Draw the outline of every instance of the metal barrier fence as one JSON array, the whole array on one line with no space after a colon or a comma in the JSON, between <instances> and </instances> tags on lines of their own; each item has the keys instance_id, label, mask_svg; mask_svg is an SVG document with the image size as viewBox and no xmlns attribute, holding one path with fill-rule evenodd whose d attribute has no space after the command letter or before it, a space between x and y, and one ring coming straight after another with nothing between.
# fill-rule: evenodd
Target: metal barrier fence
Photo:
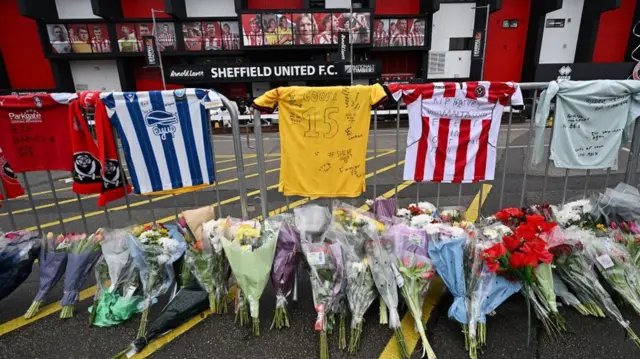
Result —
<instances>
[{"instance_id":1,"label":"metal barrier fence","mask_svg":"<svg viewBox=\"0 0 640 359\"><path fill-rule=\"evenodd\" d=\"M254 111L253 126L254 147L249 136L243 144L238 109L222 94L221 99L230 113L232 132L231 138L221 135L216 138L208 127L213 151L216 185L186 194L139 196L127 194L120 200L101 208L88 201L98 195L77 195L67 186L69 174L53 172L19 174L27 195L3 201L0 211L0 228L13 230L22 229L44 232L92 231L101 226L122 227L131 224L173 220L183 210L209 204L215 206L218 216L233 215L247 219L259 204L262 218L291 209L296 206L320 198L290 198L268 192L277 189L277 181L269 186L267 177L279 171L280 145L279 136L268 137L263 134L259 111ZM380 196L380 188L390 189L382 195L410 202L430 200L438 207L444 204L449 205L468 206L467 199L479 196L476 213L482 214L484 198L488 196L485 184L499 186L499 192L493 190L491 209L549 202L553 204L564 203L570 197L585 196L594 191L601 191L621 180L635 186L640 148L640 126L635 126L630 147L626 143L621 151L619 166L623 171L610 168L605 171L573 171L556 169L549 160L550 151L545 148L545 161L538 167L530 166L534 126L532 118L518 126L513 121L514 109L509 107L500 129L495 180L484 184L453 184L409 183L401 178L406 134L401 130L400 107L398 102L396 114L395 129L378 129L378 110L373 111L369 150L374 154L367 158L367 167L372 169L366 176L368 180L366 196L372 199ZM525 93L530 91L531 114L535 113L538 100L538 91L546 88L547 83L523 83L519 86ZM119 150L120 169L126 182L127 164L122 153L120 140L116 138ZM547 129L548 144L553 136L553 129ZM221 163L234 163L233 167L218 168ZM0 181L0 192L7 199L5 188ZM415 195L402 191L415 186ZM255 166L257 172L247 175L247 169ZM514 140L515 132L526 132ZM164 200L173 200L173 205L166 205ZM255 161L247 164L244 159ZM395 160L388 161L392 154ZM622 165L625 156L627 165ZM271 208L280 203L280 208Z\"/></svg>"}]
</instances>

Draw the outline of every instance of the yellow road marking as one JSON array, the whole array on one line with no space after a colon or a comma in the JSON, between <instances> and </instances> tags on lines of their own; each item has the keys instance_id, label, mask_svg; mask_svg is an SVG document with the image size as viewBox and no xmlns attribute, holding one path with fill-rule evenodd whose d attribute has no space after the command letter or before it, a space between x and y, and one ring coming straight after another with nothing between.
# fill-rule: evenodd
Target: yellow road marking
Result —
<instances>
[{"instance_id":1,"label":"yellow road marking","mask_svg":"<svg viewBox=\"0 0 640 359\"><path fill-rule=\"evenodd\" d=\"M210 311L206 311L193 317L183 324L174 329L165 335L151 342L145 349L130 358L137 359L143 359L148 357L161 348L178 337L194 327L205 319L210 315ZM270 212L270 216L272 215L286 212L288 207L290 209L309 202L309 198L305 198L281 207ZM377 171L378 174L389 170L404 163L404 160L386 167ZM394 189L384 194L386 195L394 193ZM367 174L366 178L373 176L373 172ZM396 151L391 151L382 155L387 155ZM175 218L175 216L171 216L171 218ZM276 185L272 187L278 187ZM255 218L261 218L261 216ZM380 156L375 156L376 158Z\"/></svg>"},{"instance_id":2,"label":"yellow road marking","mask_svg":"<svg viewBox=\"0 0 640 359\"><path fill-rule=\"evenodd\" d=\"M155 202L174 197L170 194L168 195L164 195L151 197L151 202ZM82 215L78 215L62 219L64 223L73 222L82 219ZM141 206L149 203L147 199L129 204L129 208ZM104 210L89 212L84 214L86 218L104 214ZM47 228L59 225L59 221L54 221L42 224L41 223L41 228ZM112 212L123 210L127 208L126 204L110 208L107 211ZM232 179L226 180L218 183L219 186L230 183L237 182L237 177ZM396 151L394 150L372 157L368 158L367 161L374 158L383 157ZM280 171L280 168L270 169L264 172L266 174ZM24 229L26 231L38 230L38 226L32 226ZM255 173L244 177L247 178L257 177L259 173ZM191 192L184 192L186 193L176 194L177 197ZM237 200L241 197L237 196L232 199ZM215 208L216 204L213 205Z\"/></svg>"},{"instance_id":3,"label":"yellow road marking","mask_svg":"<svg viewBox=\"0 0 640 359\"><path fill-rule=\"evenodd\" d=\"M444 284L439 277L435 277L431 284L423 305L422 315L422 323L427 323L429 319L432 310L436 306L444 291ZM413 352L419 339L419 335L414 330L414 322L411 313L407 311L401 322L404 337L407 348L410 354ZM479 191L472 201L467 210L465 217L470 221L475 222L478 217L478 203L483 204L487 197L493 185L483 184L482 191ZM399 352L395 337L391 337L379 358L382 359L400 359ZM480 192L482 192L482 198L480 198Z\"/></svg>"},{"instance_id":4,"label":"yellow road marking","mask_svg":"<svg viewBox=\"0 0 640 359\"><path fill-rule=\"evenodd\" d=\"M493 186L489 184L482 184L482 191L479 191L476 195L467 209L465 216L467 220L471 222L475 222L478 218L479 214L479 209L485 201L489 193ZM482 198L480 198L481 192L482 194Z\"/></svg>"},{"instance_id":5,"label":"yellow road marking","mask_svg":"<svg viewBox=\"0 0 640 359\"><path fill-rule=\"evenodd\" d=\"M32 212L32 208L23 208L25 209L13 210L12 211L13 214L18 214L23 213ZM36 206L36 210L54 207L57 203L53 202L44 205ZM75 203L79 200L76 198L66 200L58 201L59 205L70 203ZM93 195L81 196L80 199L84 200L92 198L95 198L99 196L99 194L91 194ZM238 167L229 167L222 169L216 171L217 174L235 169ZM276 158L263 161L267 163L281 160L280 158ZM244 168L249 167L257 165L257 162L253 162L245 165ZM8 213L0 213L0 217L8 216ZM56 194L63 190L56 189ZM224 182L220 182L220 185L225 184Z\"/></svg>"},{"instance_id":6,"label":"yellow road marking","mask_svg":"<svg viewBox=\"0 0 640 359\"><path fill-rule=\"evenodd\" d=\"M41 311L34 317L28 320L26 320L21 317L14 319L4 323L0 324L0 336L19 328L32 322L59 311L61 308L58 303L53 303L41 309ZM95 294L97 287L93 286L81 292L79 301L83 300ZM394 153L395 149L375 156L366 158L366 161L379 158ZM240 195L232 198L221 201L220 206L240 200ZM157 220L157 222L167 222L176 218L174 214ZM378 170L378 173L384 172L396 166L394 165ZM259 190L248 192L247 197L259 194ZM278 188L278 183L267 188L269 190ZM72 217L67 219L64 219L65 223L69 220L76 217ZM257 176L257 174L252 174L246 178ZM217 207L217 203L213 203L211 207ZM367 174L367 179L373 174ZM50 222L54 225L60 222ZM405 163L402 160L398 165ZM266 172L268 173L274 171L274 169ZM46 226L52 226L49 222ZM171 196L163 196L167 198ZM125 208L127 206L120 206ZM98 213L105 213L101 211ZM290 206L292 209L294 206ZM82 217L76 216L78 218Z\"/></svg>"},{"instance_id":7,"label":"yellow road marking","mask_svg":"<svg viewBox=\"0 0 640 359\"><path fill-rule=\"evenodd\" d=\"M59 311L62 307L60 305L59 301L43 307L40 310L35 316L29 319L25 319L24 317L19 317L4 323L0 325L0 336L15 330L40 319ZM95 295L97 289L96 285L92 287L84 290L79 293L79 298L78 302L82 301Z\"/></svg>"},{"instance_id":8,"label":"yellow road marking","mask_svg":"<svg viewBox=\"0 0 640 359\"><path fill-rule=\"evenodd\" d=\"M220 156L216 156L216 158L223 156L229 156L234 157L233 159L226 160L220 161L216 161L215 164L219 164L224 163L235 161L235 155L222 155ZM51 193L51 189L46 191L34 192L33 191L32 196L37 196ZM62 191L71 190L72 188L70 185L69 187L59 188L61 189L56 189L56 193ZM28 198L27 194L16 197L15 199L19 199ZM256 157L256 155L248 155L242 157L246 159ZM61 179L57 180L63 182L72 177L68 177L70 178ZM124 170L128 170L127 166L123 165Z\"/></svg>"}]
</instances>

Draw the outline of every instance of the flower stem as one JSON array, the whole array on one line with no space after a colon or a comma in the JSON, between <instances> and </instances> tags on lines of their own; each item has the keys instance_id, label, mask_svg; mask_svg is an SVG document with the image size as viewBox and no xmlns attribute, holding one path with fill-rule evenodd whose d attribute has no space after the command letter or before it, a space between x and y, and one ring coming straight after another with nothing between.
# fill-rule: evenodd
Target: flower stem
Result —
<instances>
[{"instance_id":1,"label":"flower stem","mask_svg":"<svg viewBox=\"0 0 640 359\"><path fill-rule=\"evenodd\" d=\"M408 349L405 341L403 332L401 327L399 327L395 329L394 334L398 348L399 354L399 358L402 359L408 359L410 358L410 354L408 351Z\"/></svg>"},{"instance_id":2,"label":"flower stem","mask_svg":"<svg viewBox=\"0 0 640 359\"><path fill-rule=\"evenodd\" d=\"M24 316L25 319L29 319L35 316L38 312L40 308L40 306L42 302L40 301L33 301L31 305L27 311Z\"/></svg>"},{"instance_id":3,"label":"flower stem","mask_svg":"<svg viewBox=\"0 0 640 359\"><path fill-rule=\"evenodd\" d=\"M360 321L356 326L351 328L350 341L348 351L348 353L353 355L357 354L357 353L359 349L360 341L362 330L362 321Z\"/></svg>"},{"instance_id":4,"label":"flower stem","mask_svg":"<svg viewBox=\"0 0 640 359\"><path fill-rule=\"evenodd\" d=\"M61 319L65 319L72 318L73 316L73 311L74 305L72 304L73 305L64 306L61 311L60 317Z\"/></svg>"},{"instance_id":5,"label":"flower stem","mask_svg":"<svg viewBox=\"0 0 640 359\"><path fill-rule=\"evenodd\" d=\"M346 316L345 309L341 307L340 316L339 338L339 344L338 346L340 350L343 350L347 348L346 333Z\"/></svg>"},{"instance_id":6,"label":"flower stem","mask_svg":"<svg viewBox=\"0 0 640 359\"><path fill-rule=\"evenodd\" d=\"M379 308L380 312L379 315L380 320L380 324L388 324L388 314L386 305L383 299L381 298L379 298L379 302L380 306Z\"/></svg>"},{"instance_id":7,"label":"flower stem","mask_svg":"<svg viewBox=\"0 0 640 359\"><path fill-rule=\"evenodd\" d=\"M260 325L259 318L255 317L252 317L252 321L253 331L254 336L260 336Z\"/></svg>"},{"instance_id":8,"label":"flower stem","mask_svg":"<svg viewBox=\"0 0 640 359\"><path fill-rule=\"evenodd\" d=\"M329 359L328 343L326 331L325 332L324 330L320 332L320 336L319 340L320 344L320 359Z\"/></svg>"},{"instance_id":9,"label":"flower stem","mask_svg":"<svg viewBox=\"0 0 640 359\"><path fill-rule=\"evenodd\" d=\"M211 311L213 314L217 313L217 301L215 295L216 294L209 294L209 303Z\"/></svg>"},{"instance_id":10,"label":"flower stem","mask_svg":"<svg viewBox=\"0 0 640 359\"><path fill-rule=\"evenodd\" d=\"M142 312L140 324L137 335L136 339L145 337L146 332L146 328L148 320L149 309L148 305L143 312Z\"/></svg>"}]
</instances>

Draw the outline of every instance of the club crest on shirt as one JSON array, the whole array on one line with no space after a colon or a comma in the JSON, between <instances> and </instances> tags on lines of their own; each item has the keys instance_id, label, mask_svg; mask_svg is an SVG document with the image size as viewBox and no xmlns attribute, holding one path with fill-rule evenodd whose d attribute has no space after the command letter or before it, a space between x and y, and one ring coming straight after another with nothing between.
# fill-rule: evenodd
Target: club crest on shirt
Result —
<instances>
[{"instance_id":1,"label":"club crest on shirt","mask_svg":"<svg viewBox=\"0 0 640 359\"><path fill-rule=\"evenodd\" d=\"M186 99L186 90L184 89L178 89L174 90L174 96L177 101L187 100Z\"/></svg>"},{"instance_id":2,"label":"club crest on shirt","mask_svg":"<svg viewBox=\"0 0 640 359\"><path fill-rule=\"evenodd\" d=\"M475 90L475 95L478 97L484 97L486 93L486 90L484 86L482 85L478 85Z\"/></svg>"},{"instance_id":3,"label":"club crest on shirt","mask_svg":"<svg viewBox=\"0 0 640 359\"><path fill-rule=\"evenodd\" d=\"M135 99L135 93L125 93L125 97L130 101L128 102L133 102Z\"/></svg>"},{"instance_id":4,"label":"club crest on shirt","mask_svg":"<svg viewBox=\"0 0 640 359\"><path fill-rule=\"evenodd\" d=\"M152 111L145 115L145 119L146 125L152 128L154 135L159 136L163 140L167 140L167 134L171 135L172 139L176 130L176 125L178 121L177 115L166 111L160 110L156 110Z\"/></svg>"},{"instance_id":5,"label":"club crest on shirt","mask_svg":"<svg viewBox=\"0 0 640 359\"><path fill-rule=\"evenodd\" d=\"M33 98L35 105L37 108L41 108L43 104L42 103L42 102L38 96L34 96Z\"/></svg>"}]
</instances>

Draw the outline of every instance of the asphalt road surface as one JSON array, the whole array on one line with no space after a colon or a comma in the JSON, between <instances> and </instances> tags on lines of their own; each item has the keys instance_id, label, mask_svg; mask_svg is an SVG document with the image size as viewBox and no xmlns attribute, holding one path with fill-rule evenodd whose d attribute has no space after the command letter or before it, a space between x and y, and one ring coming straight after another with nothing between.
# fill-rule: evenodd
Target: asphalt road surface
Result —
<instances>
[{"instance_id":1,"label":"asphalt road surface","mask_svg":"<svg viewBox=\"0 0 640 359\"><path fill-rule=\"evenodd\" d=\"M417 184L401 180L406 129L401 129L399 136L400 149L396 148L396 130L379 130L375 139L370 135L367 163L367 193L360 198L347 201L362 206L367 198L397 196L401 207L420 200L428 200L439 206L470 206L470 217L490 215L501 207L543 203L556 203L599 192L623 180L629 152L627 148L620 151L620 171L569 172L550 167L545 179L546 163L528 167L528 144L531 140L528 124L514 124L509 135L506 124L502 127L498 144L499 160L495 181L482 184L455 185ZM61 218L66 231L83 232L87 228L91 231L104 226L122 227L134 223L144 223L155 220L172 222L176 212L208 204L218 204L223 215L240 216L237 174L231 136L216 135L214 139L219 192L209 188L192 194L128 198L129 206L122 200L109 204L108 213L96 206L96 196L77 197L71 191L67 173L52 173L57 206L46 173L31 173L28 177L40 227L45 231L61 232ZM139 316L117 327L107 328L88 327L88 309L95 291L93 275L87 282L73 319L61 321L56 303L62 296L62 282L53 290L45 301L41 315L29 321L19 319L29 306L38 288L37 263L30 278L0 304L0 358L109 358L126 347L135 337L139 322ZM315 315L309 282L304 270L299 269L299 300L290 306L291 327L283 331L269 330L275 299L272 288L268 287L261 301L262 336L251 338L248 329L234 325L232 313L223 316L197 317L148 347L138 358L150 356L157 358L313 358L317 356L317 336L313 329ZM612 320L587 318L568 308L560 308L572 330L557 341L550 340L533 322L527 346L527 311L521 295L513 295L488 322L488 343L480 357L489 359L516 358L639 358L640 350L625 338L624 331ZM450 295L434 286L427 299L428 337L439 358L465 358L464 343L459 325L446 317L452 300ZM277 192L280 161L280 145L277 133L265 134L264 148L266 153L265 171L269 211L285 211L308 202L306 198L285 198ZM359 358L394 358L385 348L393 336L387 328L378 324L376 302L366 315ZM249 148L243 136L244 171L246 176L251 218L260 215L259 186L253 139ZM10 202L17 228L34 230L38 227L30 201L26 196ZM640 318L625 307L622 312L640 334ZM12 229L6 205L0 211L0 228ZM331 358L345 358L349 356L337 350L337 340L334 335L330 340ZM163 308L165 298L152 308L150 320ZM414 342L413 358L420 358L420 345ZM330 200L320 199L312 202L328 205Z\"/></svg>"}]
</instances>

